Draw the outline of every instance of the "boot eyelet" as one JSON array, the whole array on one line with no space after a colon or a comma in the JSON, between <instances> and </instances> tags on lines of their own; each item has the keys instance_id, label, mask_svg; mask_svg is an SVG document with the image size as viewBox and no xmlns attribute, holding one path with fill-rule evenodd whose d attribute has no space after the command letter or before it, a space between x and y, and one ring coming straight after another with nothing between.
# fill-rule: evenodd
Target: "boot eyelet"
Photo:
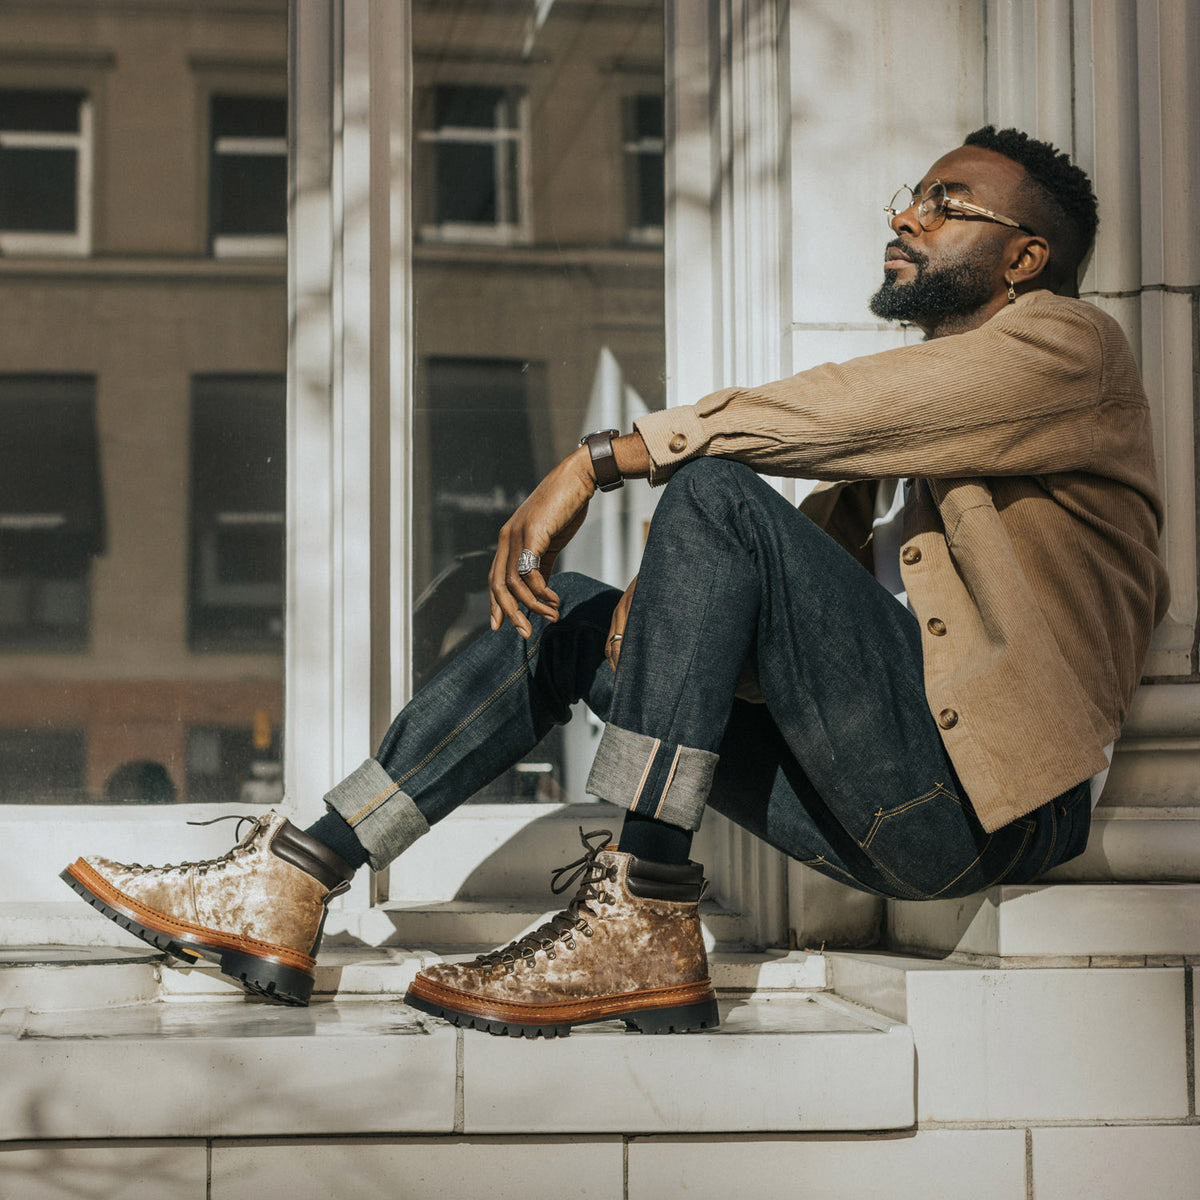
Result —
<instances>
[{"instance_id":1,"label":"boot eyelet","mask_svg":"<svg viewBox=\"0 0 1200 1200\"><path fill-rule=\"evenodd\" d=\"M591 938L593 936L593 932L591 928L585 926L582 932L584 933L585 937Z\"/></svg>"},{"instance_id":2,"label":"boot eyelet","mask_svg":"<svg viewBox=\"0 0 1200 1200\"><path fill-rule=\"evenodd\" d=\"M547 958L552 960L556 958L556 952L553 950L547 950L546 952Z\"/></svg>"}]
</instances>

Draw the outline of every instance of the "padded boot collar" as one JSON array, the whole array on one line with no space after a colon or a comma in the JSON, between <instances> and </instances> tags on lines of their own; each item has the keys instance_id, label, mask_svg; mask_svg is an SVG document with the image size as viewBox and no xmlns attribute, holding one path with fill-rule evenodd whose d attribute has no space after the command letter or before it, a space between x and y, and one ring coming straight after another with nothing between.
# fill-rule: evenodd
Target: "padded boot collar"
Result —
<instances>
[{"instance_id":1,"label":"padded boot collar","mask_svg":"<svg viewBox=\"0 0 1200 1200\"><path fill-rule=\"evenodd\" d=\"M319 880L326 888L332 890L350 881L356 870L326 845L296 827L284 819L270 841L271 853Z\"/></svg>"},{"instance_id":2,"label":"padded boot collar","mask_svg":"<svg viewBox=\"0 0 1200 1200\"><path fill-rule=\"evenodd\" d=\"M677 865L656 863L630 856L627 873L627 886L631 895L641 898L695 904L703 893L705 883L702 865L693 862Z\"/></svg>"}]
</instances>

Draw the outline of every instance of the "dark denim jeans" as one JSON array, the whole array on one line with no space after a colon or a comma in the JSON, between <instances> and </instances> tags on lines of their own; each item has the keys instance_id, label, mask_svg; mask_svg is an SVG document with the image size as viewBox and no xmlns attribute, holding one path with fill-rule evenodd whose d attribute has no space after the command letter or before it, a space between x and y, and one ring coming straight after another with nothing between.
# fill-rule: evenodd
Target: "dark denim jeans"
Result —
<instances>
[{"instance_id":1,"label":"dark denim jeans","mask_svg":"<svg viewBox=\"0 0 1200 1200\"><path fill-rule=\"evenodd\" d=\"M1091 817L1087 781L991 835L983 831L964 795L924 696L919 623L868 572L748 468L728 460L701 458L678 471L665 490L652 523L615 678L604 655L609 621L620 592L581 575L562 573L553 579L563 604L556 624L534 617L528 642L509 627L482 635L399 713L375 757L332 791L326 801L354 827L376 866L382 866L435 822L530 751L554 723L568 720L572 703L582 700L607 723L588 790L615 803L694 829L706 803L799 861L861 889L904 899L962 896L1000 882L1026 882L1084 849ZM745 663L754 665L764 704L733 699Z\"/></svg>"}]
</instances>

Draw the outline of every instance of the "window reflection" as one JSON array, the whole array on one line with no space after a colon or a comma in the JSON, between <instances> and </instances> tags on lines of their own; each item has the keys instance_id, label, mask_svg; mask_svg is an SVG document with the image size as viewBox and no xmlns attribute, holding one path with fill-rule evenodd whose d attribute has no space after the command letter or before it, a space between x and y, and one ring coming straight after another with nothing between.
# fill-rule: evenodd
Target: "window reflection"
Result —
<instances>
[{"instance_id":1,"label":"window reflection","mask_svg":"<svg viewBox=\"0 0 1200 1200\"><path fill-rule=\"evenodd\" d=\"M0 803L160 803L278 797L282 710L284 375L286 367L286 0L230 7L192 0L150 7L94 0L94 19L80 21L76 5L1 6L0 16L0 282L7 300L0 360Z\"/></svg>"},{"instance_id":2,"label":"window reflection","mask_svg":"<svg viewBox=\"0 0 1200 1200\"><path fill-rule=\"evenodd\" d=\"M419 687L465 643L488 627L487 574L498 529L544 473L594 428L629 427L639 413L663 403L663 211L662 5L629 0L581 5L512 5L442 0L414 3L414 263L417 407L414 425L414 683ZM607 495L562 564L626 585L652 503L646 488ZM578 742L596 734L580 721L552 733L525 763L475 798L488 801L585 799L575 763L586 763L591 751Z\"/></svg>"}]
</instances>

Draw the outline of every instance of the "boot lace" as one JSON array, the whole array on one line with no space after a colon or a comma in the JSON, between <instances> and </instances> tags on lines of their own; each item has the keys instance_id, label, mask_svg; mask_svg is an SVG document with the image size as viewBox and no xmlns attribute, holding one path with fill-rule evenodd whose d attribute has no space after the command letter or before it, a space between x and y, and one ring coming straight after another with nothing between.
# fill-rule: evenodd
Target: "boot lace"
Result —
<instances>
[{"instance_id":1,"label":"boot lace","mask_svg":"<svg viewBox=\"0 0 1200 1200\"><path fill-rule=\"evenodd\" d=\"M245 815L230 814L209 820L197 821L188 821L187 824L195 826L206 826L229 820L235 820L239 823L235 828L235 845L222 855L214 859L191 861L184 861L178 864L166 864L160 867L148 867L138 863L129 864L130 869L142 871L183 872L194 869L203 874L212 868L221 866L231 861L238 851L249 846L265 824L264 819ZM253 828L244 839L239 840L243 822L252 822Z\"/></svg>"},{"instance_id":2,"label":"boot lace","mask_svg":"<svg viewBox=\"0 0 1200 1200\"><path fill-rule=\"evenodd\" d=\"M610 830L596 830L585 834L580 826L580 838L586 852L579 859L558 868L552 874L551 889L554 894L562 894L578 881L578 891L565 909L537 928L501 948L477 957L472 967L503 966L507 973L515 971L518 962L531 963L540 949L548 959L556 959L559 944L572 952L576 947L576 933L590 938L594 933L587 917L597 918L597 914L590 904L606 900L611 901L613 896L603 891L603 884L615 876L617 868L598 863L596 857L613 836Z\"/></svg>"}]
</instances>

